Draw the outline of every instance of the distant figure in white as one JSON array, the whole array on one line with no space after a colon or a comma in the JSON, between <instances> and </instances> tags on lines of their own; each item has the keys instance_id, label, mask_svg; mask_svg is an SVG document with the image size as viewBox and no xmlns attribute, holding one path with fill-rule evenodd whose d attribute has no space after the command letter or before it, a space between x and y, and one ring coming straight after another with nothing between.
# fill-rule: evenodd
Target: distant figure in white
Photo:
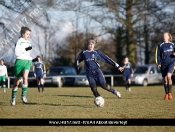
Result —
<instances>
[{"instance_id":1,"label":"distant figure in white","mask_svg":"<svg viewBox=\"0 0 175 132\"><path fill-rule=\"evenodd\" d=\"M6 93L6 81L8 78L7 68L4 64L4 60L2 58L0 61L0 82L2 89L3 87L3 92Z\"/></svg>"}]
</instances>

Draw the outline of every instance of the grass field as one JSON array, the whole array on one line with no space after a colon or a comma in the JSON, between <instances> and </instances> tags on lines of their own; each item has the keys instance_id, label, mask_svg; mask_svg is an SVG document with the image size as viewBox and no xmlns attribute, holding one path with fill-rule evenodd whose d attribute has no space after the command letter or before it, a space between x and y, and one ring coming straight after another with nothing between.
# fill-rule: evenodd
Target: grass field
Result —
<instances>
[{"instance_id":1,"label":"grass field","mask_svg":"<svg viewBox=\"0 0 175 132\"><path fill-rule=\"evenodd\" d=\"M126 92L124 87L114 87L122 93L122 99L119 99L114 95L98 87L100 94L104 97L105 101L105 106L101 108L95 106L93 102L94 98L91 91L89 87L78 87L48 88L46 87L44 93L38 93L36 88L29 88L27 93L28 103L24 105L20 99L21 91L20 87L17 94L16 103L15 107L10 105L11 89L7 89L7 93L3 93L1 89L0 94L0 118L175 118L175 100L163 100L164 92L163 86L150 86L146 87L138 86L133 86L131 92ZM175 127L163 126L72 126L45 126L41 127L27 126L0 126L0 132L30 132L53 132L57 131L74 132L104 132L154 132L175 132ZM173 95L175 95L174 92L173 90Z\"/></svg>"}]
</instances>

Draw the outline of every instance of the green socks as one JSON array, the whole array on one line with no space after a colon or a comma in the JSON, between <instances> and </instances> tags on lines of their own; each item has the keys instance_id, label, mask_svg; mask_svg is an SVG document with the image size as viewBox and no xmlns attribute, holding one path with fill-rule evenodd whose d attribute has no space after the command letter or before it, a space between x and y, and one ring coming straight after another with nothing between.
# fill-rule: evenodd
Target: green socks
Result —
<instances>
[{"instance_id":1,"label":"green socks","mask_svg":"<svg viewBox=\"0 0 175 132\"><path fill-rule=\"evenodd\" d=\"M27 86L25 85L23 85L22 90L22 94L21 95L22 97L26 96L27 90ZM18 89L12 89L12 98L16 98L16 96Z\"/></svg>"},{"instance_id":2,"label":"green socks","mask_svg":"<svg viewBox=\"0 0 175 132\"><path fill-rule=\"evenodd\" d=\"M3 91L6 92L6 85L3 85Z\"/></svg>"},{"instance_id":3,"label":"green socks","mask_svg":"<svg viewBox=\"0 0 175 132\"><path fill-rule=\"evenodd\" d=\"M12 98L15 98L16 96L17 90L19 89L13 89L12 92Z\"/></svg>"},{"instance_id":4,"label":"green socks","mask_svg":"<svg viewBox=\"0 0 175 132\"><path fill-rule=\"evenodd\" d=\"M27 85L23 85L22 88L22 96L21 94L22 97L26 96L27 90Z\"/></svg>"}]
</instances>

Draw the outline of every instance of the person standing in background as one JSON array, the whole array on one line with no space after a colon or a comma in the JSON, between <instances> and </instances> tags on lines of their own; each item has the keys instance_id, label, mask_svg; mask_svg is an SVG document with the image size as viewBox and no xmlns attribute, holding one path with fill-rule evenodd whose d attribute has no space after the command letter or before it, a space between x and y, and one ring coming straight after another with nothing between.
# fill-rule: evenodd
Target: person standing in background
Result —
<instances>
[{"instance_id":1,"label":"person standing in background","mask_svg":"<svg viewBox=\"0 0 175 132\"><path fill-rule=\"evenodd\" d=\"M2 89L3 87L3 92L6 93L6 81L8 78L7 68L4 64L4 60L2 58L0 61L0 82Z\"/></svg>"},{"instance_id":2,"label":"person standing in background","mask_svg":"<svg viewBox=\"0 0 175 132\"><path fill-rule=\"evenodd\" d=\"M133 74L132 65L129 61L129 59L127 56L124 58L123 65L124 68L123 73L123 79L125 83L125 86L126 90L130 92L131 90L130 85L131 87L131 77L133 77Z\"/></svg>"},{"instance_id":3,"label":"person standing in background","mask_svg":"<svg viewBox=\"0 0 175 132\"><path fill-rule=\"evenodd\" d=\"M34 77L36 78L38 87L38 92L40 92L40 86L42 88L42 92L44 92L44 79L42 79L46 77L46 70L45 66L42 61L40 56L37 56L36 58L36 62L34 62L33 70L34 72ZM34 59L33 61L35 61Z\"/></svg>"}]
</instances>

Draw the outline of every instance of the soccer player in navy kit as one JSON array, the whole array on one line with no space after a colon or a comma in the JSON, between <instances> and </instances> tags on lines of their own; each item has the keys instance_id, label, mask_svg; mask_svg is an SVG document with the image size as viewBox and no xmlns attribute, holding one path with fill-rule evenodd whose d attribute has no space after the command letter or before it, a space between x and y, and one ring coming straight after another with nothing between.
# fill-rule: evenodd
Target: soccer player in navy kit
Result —
<instances>
[{"instance_id":1,"label":"soccer player in navy kit","mask_svg":"<svg viewBox=\"0 0 175 132\"><path fill-rule=\"evenodd\" d=\"M122 71L124 69L121 67L115 62L107 56L100 51L98 50L94 50L94 47L97 41L94 39L89 39L86 44L88 48L88 49L81 52L78 56L76 60L76 66L79 70L79 63L83 61L84 61L85 68L86 72L86 76L89 82L90 87L92 92L93 92L94 96L96 97L100 96L99 92L97 90L97 84L98 84L104 89L110 92L111 92L116 95L116 96L120 98L121 96L120 92L119 92L113 88L106 84L106 81L103 75L101 70L100 69L100 64L99 66L98 60L100 60L109 64L110 64L118 69L118 70Z\"/></svg>"},{"instance_id":2,"label":"soccer player in navy kit","mask_svg":"<svg viewBox=\"0 0 175 132\"><path fill-rule=\"evenodd\" d=\"M36 78L38 86L38 92L40 92L40 86L42 88L42 92L44 92L44 79L42 78L46 77L46 71L45 66L41 60L41 57L39 56L37 56L35 60L32 61L35 61L36 59L36 62L34 62L34 68L33 66L34 74L35 79Z\"/></svg>"},{"instance_id":3,"label":"soccer player in navy kit","mask_svg":"<svg viewBox=\"0 0 175 132\"><path fill-rule=\"evenodd\" d=\"M174 59L175 54L174 52L175 46L173 42L172 44L172 37L168 32L164 32L163 36L164 42L158 45L158 46L156 50L156 56L157 60L156 61L158 62L156 62L158 66L161 70L162 76L164 80L165 95L164 98L166 100L171 100L173 99L172 94L172 81L171 77L173 72L174 66L175 57Z\"/></svg>"},{"instance_id":4,"label":"soccer player in navy kit","mask_svg":"<svg viewBox=\"0 0 175 132\"><path fill-rule=\"evenodd\" d=\"M127 56L124 58L123 65L124 68L123 73L123 79L125 82L125 84L126 90L130 92L131 90L130 85L131 87L131 77L133 77L133 74L132 65L129 61L128 57Z\"/></svg>"}]
</instances>

